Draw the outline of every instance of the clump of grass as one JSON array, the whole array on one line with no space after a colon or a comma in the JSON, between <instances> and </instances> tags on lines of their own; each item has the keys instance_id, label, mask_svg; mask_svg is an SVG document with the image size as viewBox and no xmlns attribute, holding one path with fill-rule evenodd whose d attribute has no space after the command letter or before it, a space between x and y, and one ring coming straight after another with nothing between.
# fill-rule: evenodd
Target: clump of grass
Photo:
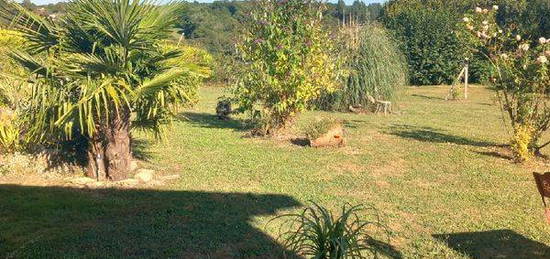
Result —
<instances>
[{"instance_id":1,"label":"clump of grass","mask_svg":"<svg viewBox=\"0 0 550 259\"><path fill-rule=\"evenodd\" d=\"M318 118L314 121L303 128L303 130L305 134L308 139L316 139L327 133L330 130L337 126L342 125L342 120L332 117L321 117L323 118Z\"/></svg>"},{"instance_id":2,"label":"clump of grass","mask_svg":"<svg viewBox=\"0 0 550 259\"><path fill-rule=\"evenodd\" d=\"M367 107L373 104L369 101L369 96L373 97L378 100L392 101L396 99L398 91L408 83L408 69L405 57L398 47L396 42L382 26L378 24L373 23L365 25L362 25L357 28L350 28L344 27L341 32L344 41L341 45L346 46L341 52L344 56L344 64L345 75L343 79L341 88L332 93L325 93L316 101L315 105L319 108L325 110L346 110L351 106L356 106ZM346 41L350 39L354 39L352 43Z\"/></svg>"},{"instance_id":3,"label":"clump of grass","mask_svg":"<svg viewBox=\"0 0 550 259\"><path fill-rule=\"evenodd\" d=\"M279 235L279 239L288 250L301 256L310 256L311 258L326 259L357 258L367 258L368 255L376 257L380 254L393 255L400 254L396 251L389 253L387 248L392 247L385 243L377 240L371 235L371 231L378 229L383 229L387 238L388 234L387 228L382 224L378 213L375 208L362 205L351 206L347 204L341 207L341 215L335 216L331 211L313 202L312 205L306 208L301 213L283 215L274 219L284 219L282 226L290 229L283 232ZM370 211L371 220L365 220L360 216Z\"/></svg>"}]
</instances>

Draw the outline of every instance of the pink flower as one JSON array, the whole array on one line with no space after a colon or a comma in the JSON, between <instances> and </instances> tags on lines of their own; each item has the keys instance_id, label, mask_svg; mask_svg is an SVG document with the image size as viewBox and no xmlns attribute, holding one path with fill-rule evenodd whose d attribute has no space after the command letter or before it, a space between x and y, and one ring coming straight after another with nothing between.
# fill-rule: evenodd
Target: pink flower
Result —
<instances>
[{"instance_id":1,"label":"pink flower","mask_svg":"<svg viewBox=\"0 0 550 259\"><path fill-rule=\"evenodd\" d=\"M537 60L540 64L544 64L548 62L548 60L546 56L539 56L537 59Z\"/></svg>"},{"instance_id":2,"label":"pink flower","mask_svg":"<svg viewBox=\"0 0 550 259\"><path fill-rule=\"evenodd\" d=\"M550 40L545 39L547 38L542 37L540 38L539 39L540 44L545 44L549 42Z\"/></svg>"}]
</instances>

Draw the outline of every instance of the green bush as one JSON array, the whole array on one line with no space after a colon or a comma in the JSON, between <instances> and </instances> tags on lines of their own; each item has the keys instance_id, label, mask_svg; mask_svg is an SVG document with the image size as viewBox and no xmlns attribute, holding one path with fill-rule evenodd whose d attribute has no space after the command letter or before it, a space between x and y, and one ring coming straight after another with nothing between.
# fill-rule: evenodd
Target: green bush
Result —
<instances>
[{"instance_id":1,"label":"green bush","mask_svg":"<svg viewBox=\"0 0 550 259\"><path fill-rule=\"evenodd\" d=\"M324 118L319 118L314 121L303 128L303 130L307 138L312 140L318 138L324 134L325 134L334 127L342 124L342 120L330 117L322 117Z\"/></svg>"},{"instance_id":2,"label":"green bush","mask_svg":"<svg viewBox=\"0 0 550 259\"><path fill-rule=\"evenodd\" d=\"M387 6L383 20L385 24L395 35L399 42L401 48L407 56L410 74L411 83L418 85L427 85L450 84L460 72L461 66L465 58L464 54L467 51L455 33L459 19L455 13L442 7L440 8L428 8L424 6L403 1L393 1Z\"/></svg>"},{"instance_id":3,"label":"green bush","mask_svg":"<svg viewBox=\"0 0 550 259\"><path fill-rule=\"evenodd\" d=\"M367 258L366 255L372 255L375 259L380 254L395 256L399 256L398 251L386 249L392 246L377 240L373 236L373 232L378 231L387 237L388 233L386 228L381 222L377 211L373 208L367 208L361 205L357 206L352 206L344 205L341 210L341 215L335 215L327 209L313 202L313 204L306 208L300 213L284 215L274 219L283 219L282 228L286 228L279 235L279 240L285 245L287 249L301 256L307 256L308 258L329 259L358 258ZM369 212L370 217L367 221L363 219L364 213Z\"/></svg>"},{"instance_id":4,"label":"green bush","mask_svg":"<svg viewBox=\"0 0 550 259\"><path fill-rule=\"evenodd\" d=\"M281 129L293 122L296 115L307 108L308 103L313 99L317 98L321 90L333 88L337 70L331 56L332 44L322 23L322 13L325 9L323 4L315 0L301 1L297 0L283 1L260 0L255 2L253 10L248 18L238 50L243 67L240 77L234 89L235 98L242 109L248 112L250 116L256 123L255 133L262 135L275 134Z\"/></svg>"},{"instance_id":5,"label":"green bush","mask_svg":"<svg viewBox=\"0 0 550 259\"><path fill-rule=\"evenodd\" d=\"M20 115L25 112L23 110L30 95L30 91L22 84L24 83L17 79L25 74L23 68L8 56L9 52L23 47L25 43L21 33L12 30L0 29L0 122L0 153L11 153L23 150L25 148L26 140L25 138L26 126Z\"/></svg>"},{"instance_id":6,"label":"green bush","mask_svg":"<svg viewBox=\"0 0 550 259\"><path fill-rule=\"evenodd\" d=\"M380 100L393 100L396 96L397 91L408 83L407 78L408 74L406 60L395 42L381 25L372 23L367 25L356 28L351 27L342 29L341 35L346 42L351 38L350 33L354 34L359 31L357 35L358 40L358 44L353 44L344 42L341 46L348 46L340 53L344 53L344 68L346 76L342 78L343 82L341 88L332 93L324 93L316 102L316 106L321 109L330 110L347 110L349 106L358 106L367 107L372 104L369 99L369 96Z\"/></svg>"}]
</instances>

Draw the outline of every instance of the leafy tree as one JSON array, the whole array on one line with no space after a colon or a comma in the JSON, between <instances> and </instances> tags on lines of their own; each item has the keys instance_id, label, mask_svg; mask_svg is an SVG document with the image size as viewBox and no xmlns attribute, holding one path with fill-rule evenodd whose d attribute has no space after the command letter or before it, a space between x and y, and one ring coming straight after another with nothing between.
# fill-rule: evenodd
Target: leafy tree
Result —
<instances>
[{"instance_id":1,"label":"leafy tree","mask_svg":"<svg viewBox=\"0 0 550 259\"><path fill-rule=\"evenodd\" d=\"M459 19L452 11L442 5L428 6L422 1L406 1L396 0L389 3L385 10L383 20L385 24L396 36L404 53L406 54L409 65L410 77L411 83L418 85L424 85L450 83L455 79L464 60L464 53L467 51L455 33Z\"/></svg>"},{"instance_id":2,"label":"leafy tree","mask_svg":"<svg viewBox=\"0 0 550 259\"><path fill-rule=\"evenodd\" d=\"M59 135L65 138L70 138L77 134L84 135L88 143L88 175L102 179L120 180L128 176L132 156L130 142L131 128L138 127L160 133L161 127L170 117L178 106L187 102L194 86L186 79L200 75L191 67L172 61L182 53L177 49L164 47L166 40L170 38L177 17L178 5L170 4L160 6L151 1L127 0L76 0L68 4L66 15L57 24L41 17L8 0L0 0L0 15L7 19L11 19L28 43L26 51L14 51L10 55L32 73L33 92L28 115L32 126L31 131L36 137L49 137Z\"/></svg>"},{"instance_id":3,"label":"leafy tree","mask_svg":"<svg viewBox=\"0 0 550 259\"><path fill-rule=\"evenodd\" d=\"M325 5L313 0L304 1L300 0L279 1L269 0L257 0L253 10L247 20L242 40L238 47L239 54L244 66L234 92L242 108L247 111L258 124L256 131L259 135L273 134L291 123L296 115L307 107L308 101L317 97L322 89L333 87L336 70L330 56L332 47L326 31L322 25L322 14Z\"/></svg>"},{"instance_id":4,"label":"leafy tree","mask_svg":"<svg viewBox=\"0 0 550 259\"><path fill-rule=\"evenodd\" d=\"M336 11L335 15L338 19L343 20L345 16L346 6L345 2L343 0L339 0L337 3L336 7Z\"/></svg>"},{"instance_id":5,"label":"leafy tree","mask_svg":"<svg viewBox=\"0 0 550 259\"><path fill-rule=\"evenodd\" d=\"M21 6L29 10L34 10L36 8L36 4L35 6L30 0L23 0L21 4Z\"/></svg>"}]
</instances>

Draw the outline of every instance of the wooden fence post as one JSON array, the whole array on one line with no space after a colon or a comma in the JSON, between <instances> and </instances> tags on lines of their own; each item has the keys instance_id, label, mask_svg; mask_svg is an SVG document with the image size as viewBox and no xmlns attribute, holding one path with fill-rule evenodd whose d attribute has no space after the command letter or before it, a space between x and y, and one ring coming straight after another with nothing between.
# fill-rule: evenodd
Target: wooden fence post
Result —
<instances>
[{"instance_id":1,"label":"wooden fence post","mask_svg":"<svg viewBox=\"0 0 550 259\"><path fill-rule=\"evenodd\" d=\"M468 99L468 93L469 75L469 61L470 60L466 59L464 78L465 85L464 90L464 98L467 99Z\"/></svg>"}]
</instances>

